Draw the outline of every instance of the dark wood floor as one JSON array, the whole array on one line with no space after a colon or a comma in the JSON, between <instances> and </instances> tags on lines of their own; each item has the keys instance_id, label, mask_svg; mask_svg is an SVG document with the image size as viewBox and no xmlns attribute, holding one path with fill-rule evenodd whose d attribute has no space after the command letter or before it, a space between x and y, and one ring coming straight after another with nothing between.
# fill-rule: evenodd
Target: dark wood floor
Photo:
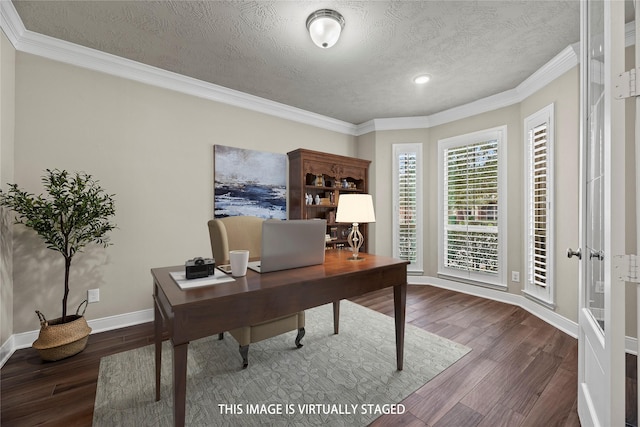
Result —
<instances>
[{"instance_id":1,"label":"dark wood floor","mask_svg":"<svg viewBox=\"0 0 640 427\"><path fill-rule=\"evenodd\" d=\"M407 322L436 334L471 347L471 352L404 400L407 411L403 416L382 416L372 426L510 426L580 426L576 405L577 389L577 341L518 307L429 286L409 286L407 297ZM56 362L42 363L32 348L16 351L0 371L0 423L1 427L46 425L55 426L91 426L100 357L150 344L153 336L152 324L144 324L92 335L84 352L69 359ZM390 289L369 294L353 301L387 314L393 315L393 299Z\"/></svg>"}]
</instances>

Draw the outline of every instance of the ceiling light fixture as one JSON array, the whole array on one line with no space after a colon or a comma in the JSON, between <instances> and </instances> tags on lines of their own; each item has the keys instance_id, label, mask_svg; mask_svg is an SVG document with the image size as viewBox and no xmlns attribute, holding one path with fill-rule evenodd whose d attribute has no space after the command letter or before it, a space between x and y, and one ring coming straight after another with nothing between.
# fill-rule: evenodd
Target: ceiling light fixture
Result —
<instances>
[{"instance_id":1,"label":"ceiling light fixture","mask_svg":"<svg viewBox=\"0 0 640 427\"><path fill-rule=\"evenodd\" d=\"M419 84L423 84L427 83L430 79L430 76L426 74L422 74L424 75L419 75L414 78L414 83Z\"/></svg>"},{"instance_id":2,"label":"ceiling light fixture","mask_svg":"<svg viewBox=\"0 0 640 427\"><path fill-rule=\"evenodd\" d=\"M312 40L318 47L325 48L330 48L337 42L344 27L345 21L342 15L334 10L326 9L322 9L314 12L307 18L306 25Z\"/></svg>"}]
</instances>

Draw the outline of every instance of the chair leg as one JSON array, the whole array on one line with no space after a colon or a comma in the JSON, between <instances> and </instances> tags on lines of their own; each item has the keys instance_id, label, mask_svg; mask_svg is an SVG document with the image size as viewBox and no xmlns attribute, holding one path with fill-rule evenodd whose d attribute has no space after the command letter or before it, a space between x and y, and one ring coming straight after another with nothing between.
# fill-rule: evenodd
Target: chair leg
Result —
<instances>
[{"instance_id":1,"label":"chair leg","mask_svg":"<svg viewBox=\"0 0 640 427\"><path fill-rule=\"evenodd\" d=\"M300 348L304 345L300 343L301 340L304 336L305 335L305 331L304 326L302 329L301 327L298 331L297 338L296 336L295 343L297 348Z\"/></svg>"},{"instance_id":2,"label":"chair leg","mask_svg":"<svg viewBox=\"0 0 640 427\"><path fill-rule=\"evenodd\" d=\"M249 345L244 345L246 346L239 346L239 351L241 356L243 360L243 369L247 368L248 364L248 355Z\"/></svg>"},{"instance_id":3,"label":"chair leg","mask_svg":"<svg viewBox=\"0 0 640 427\"><path fill-rule=\"evenodd\" d=\"M224 333L219 333L218 338L219 340L223 340L224 336Z\"/></svg>"}]
</instances>

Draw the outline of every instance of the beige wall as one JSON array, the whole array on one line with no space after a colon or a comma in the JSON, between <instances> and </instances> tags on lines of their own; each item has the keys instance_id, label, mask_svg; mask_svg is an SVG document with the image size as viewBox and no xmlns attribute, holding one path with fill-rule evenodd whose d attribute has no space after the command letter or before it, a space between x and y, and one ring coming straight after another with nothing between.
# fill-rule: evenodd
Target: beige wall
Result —
<instances>
[{"instance_id":1,"label":"beige wall","mask_svg":"<svg viewBox=\"0 0 640 427\"><path fill-rule=\"evenodd\" d=\"M115 194L118 229L111 234L114 245L105 250L96 246L77 256L72 265L70 307L74 307L85 298L87 289L100 288L100 302L89 306L86 316L93 319L152 308L150 268L183 263L194 256L211 254L206 223L212 216L213 192L213 144L284 153L301 147L350 156L355 155L356 145L353 137L197 98L18 52L16 56L16 114L15 181L33 192L41 192L40 178L45 168L80 170L93 174L107 191ZM45 248L31 231L17 227L14 251L14 333L38 329L38 322L33 310L38 309L51 318L60 316L62 294L63 266L61 255Z\"/></svg>"},{"instance_id":2,"label":"beige wall","mask_svg":"<svg viewBox=\"0 0 640 427\"><path fill-rule=\"evenodd\" d=\"M15 50L2 31L0 31L0 188L6 191L6 183L13 179L14 114L15 86ZM10 222L9 211L0 208L0 345L4 344L13 333L13 274L12 228Z\"/></svg>"},{"instance_id":3,"label":"beige wall","mask_svg":"<svg viewBox=\"0 0 640 427\"><path fill-rule=\"evenodd\" d=\"M370 160L368 192L372 194L374 205L374 211L376 215L380 207L378 203L378 199L375 182L375 178L378 174L377 162L375 160L375 147L376 149L375 132L360 136L357 140L357 143L355 156L363 159ZM383 254L379 251L376 251L376 223L368 224L367 245L367 250L372 253ZM379 223L379 217L375 218ZM383 226L379 228L385 229L385 227Z\"/></svg>"},{"instance_id":4,"label":"beige wall","mask_svg":"<svg viewBox=\"0 0 640 427\"><path fill-rule=\"evenodd\" d=\"M13 70L3 64L15 60L15 143L13 179L9 179L5 152L14 146L12 133L8 140L2 125L2 183L16 182L33 192L41 192L40 176L45 168L84 170L94 175L108 191L116 194L118 229L112 233L113 246L107 249L92 247L77 257L72 268L72 308L85 298L87 289L100 288L101 302L90 306L86 314L89 320L151 308L150 267L182 263L188 258L211 253L205 223L212 215L213 191L213 144L284 153L300 147L372 160L369 191L374 195L377 221L370 229L370 251L391 256L392 229L391 176L392 143L424 143L425 276L437 276L437 140L507 124L508 186L508 219L507 271L523 271L523 118L554 101L556 117L556 312L573 321L577 320L577 263L566 259L564 249L578 245L577 213L578 199L578 68L573 69L519 104L427 129L373 132L356 138L83 69L23 53L16 53L3 37L1 88L4 102L6 91L13 91ZM3 344L7 334L35 330L39 326L33 310L38 309L50 317L59 317L63 268L61 256L44 248L37 236L21 227L14 229L13 324L2 336ZM508 282L508 292L520 295L522 283ZM1 112L0 120L13 121L12 107ZM12 309L3 297L3 314Z\"/></svg>"},{"instance_id":5,"label":"beige wall","mask_svg":"<svg viewBox=\"0 0 640 427\"><path fill-rule=\"evenodd\" d=\"M569 319L578 322L578 275L579 263L575 258L567 259L566 249L579 247L579 226L578 222L579 196L579 68L575 67L532 96L521 103L521 122L528 116L553 102L555 106L555 167L554 174L555 208L555 288L557 308L556 312Z\"/></svg>"},{"instance_id":6,"label":"beige wall","mask_svg":"<svg viewBox=\"0 0 640 427\"><path fill-rule=\"evenodd\" d=\"M441 139L483 130L505 125L507 126L507 180L508 184L507 195L507 215L508 219L507 228L507 273L513 270L520 271L522 223L520 219L522 215L522 203L520 199L522 188L522 141L520 117L518 104L465 119L432 128L430 135L430 144L428 148L429 164L428 176L431 183L428 198L430 206L429 216L437 219L437 142ZM432 257L425 261L426 270L435 275L437 271L437 228L431 224L429 242L431 249ZM520 284L509 282L507 283L510 293L520 293Z\"/></svg>"},{"instance_id":7,"label":"beige wall","mask_svg":"<svg viewBox=\"0 0 640 427\"><path fill-rule=\"evenodd\" d=\"M500 126L507 125L508 191L507 260L508 292L521 295L522 283L510 282L510 271L519 271L522 277L524 273L523 210L523 124L524 118L551 103L555 103L556 123L556 213L556 291L557 313L573 321L577 321L577 300L578 290L577 263L567 260L565 253L566 247L578 245L578 224L576 218L578 206L578 165L579 118L578 114L579 77L577 66L522 103L427 129L376 132L367 136L373 140L375 172L370 178L375 187L376 205L376 219L375 252L391 256L392 229L392 196L391 191L392 145L398 143L423 143L424 193L424 276L437 276L437 162L437 142L441 139Z\"/></svg>"},{"instance_id":8,"label":"beige wall","mask_svg":"<svg viewBox=\"0 0 640 427\"><path fill-rule=\"evenodd\" d=\"M396 143L428 143L427 137L430 129L414 129L412 130L382 131L367 135L373 140L373 164L375 164L375 174L370 174L370 181L375 189L376 218L375 235L375 253L388 256L392 256L392 213L393 209L392 198L392 164L393 160L392 145ZM423 153L425 157L425 188L430 185L430 177L428 172L427 155ZM425 211L424 223L428 227L433 223Z\"/></svg>"}]
</instances>

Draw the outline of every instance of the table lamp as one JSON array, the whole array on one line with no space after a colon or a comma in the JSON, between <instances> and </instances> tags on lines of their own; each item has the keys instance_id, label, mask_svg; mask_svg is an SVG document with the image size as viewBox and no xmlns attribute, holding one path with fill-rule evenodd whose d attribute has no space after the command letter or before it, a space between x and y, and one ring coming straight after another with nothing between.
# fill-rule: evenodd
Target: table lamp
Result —
<instances>
[{"instance_id":1,"label":"table lamp","mask_svg":"<svg viewBox=\"0 0 640 427\"><path fill-rule=\"evenodd\" d=\"M338 204L336 216L336 222L343 223L352 223L352 229L348 236L348 242L354 255L348 259L353 261L358 260L365 259L358 257L358 252L364 241L364 237L359 230L359 223L370 223L375 222L375 217L372 199L372 196L368 194L341 194L338 200Z\"/></svg>"}]
</instances>

